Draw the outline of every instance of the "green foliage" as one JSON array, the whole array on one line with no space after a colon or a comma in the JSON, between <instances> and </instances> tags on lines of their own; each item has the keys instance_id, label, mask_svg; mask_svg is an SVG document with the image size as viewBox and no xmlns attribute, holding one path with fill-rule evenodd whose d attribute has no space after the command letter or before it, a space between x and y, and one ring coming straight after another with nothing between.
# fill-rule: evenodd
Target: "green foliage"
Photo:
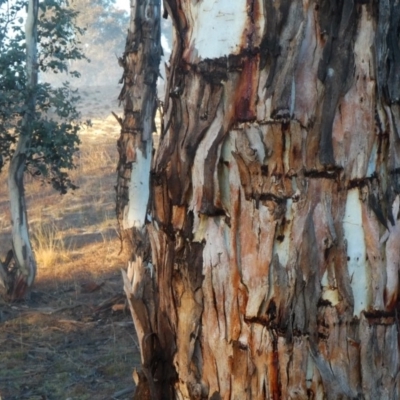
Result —
<instances>
[{"instance_id":1,"label":"green foliage","mask_svg":"<svg viewBox=\"0 0 400 400\"><path fill-rule=\"evenodd\" d=\"M67 65L67 61L86 59L80 48L81 43L80 39L86 30L76 25L76 21L79 13L67 7L67 2L58 0L45 0L40 3L40 12L38 28L39 46L39 66L42 72L46 72L50 69L52 73L67 72L73 76L79 77L78 71L68 71Z\"/></svg>"},{"instance_id":2,"label":"green foliage","mask_svg":"<svg viewBox=\"0 0 400 400\"><path fill-rule=\"evenodd\" d=\"M75 188L68 176L68 170L74 168L73 155L78 149L79 141L78 133L81 127L80 116L76 108L79 97L76 91L72 90L68 82L57 88L47 83L39 83L35 89L36 106L35 115L30 118L33 134L30 146L26 155L26 170L51 185L62 193ZM23 121L27 114L26 101L28 94L25 66L26 62L25 41L23 22L26 4L25 0L8 1L0 0L0 170L11 159L18 136L22 133ZM68 70L69 63L74 60L81 60L85 58L80 48L79 36L84 33L75 23L78 13L67 8L66 0L45 0L40 2L40 12L38 24L38 71L55 73L66 72L73 77L79 76L78 72Z\"/></svg>"},{"instance_id":3,"label":"green foliage","mask_svg":"<svg viewBox=\"0 0 400 400\"><path fill-rule=\"evenodd\" d=\"M81 125L75 122L79 119L79 114L75 108L75 105L79 98L74 90L71 89L67 82L60 88L51 88L50 84L43 84L39 85L37 96L38 112L37 118L33 121L34 125L32 142L27 156L27 170L34 176L39 176L44 180L52 184L54 188L64 194L68 188L75 189L76 187L70 180L66 171L74 168L73 157L74 153L79 150L80 139L78 135ZM53 113L54 118L47 118ZM43 115L47 115L44 119Z\"/></svg>"}]
</instances>

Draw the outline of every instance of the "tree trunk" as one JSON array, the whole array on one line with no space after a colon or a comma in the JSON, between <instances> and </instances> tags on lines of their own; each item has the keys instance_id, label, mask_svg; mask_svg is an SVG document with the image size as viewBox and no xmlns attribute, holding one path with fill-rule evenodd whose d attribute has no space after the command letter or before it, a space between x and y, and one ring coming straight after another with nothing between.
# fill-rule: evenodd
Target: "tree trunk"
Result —
<instances>
[{"instance_id":1,"label":"tree trunk","mask_svg":"<svg viewBox=\"0 0 400 400\"><path fill-rule=\"evenodd\" d=\"M146 223L152 254L142 254L130 265L124 286L129 289L136 330L142 332L141 351L145 356L145 378L152 388L153 398L194 399L400 399L399 271L400 257L400 47L397 33L400 28L400 5L398 1L275 0L201 1L165 0L165 5L175 27L175 40L167 84L163 133L155 158L150 188L151 222ZM143 268L143 262L152 265L151 273Z\"/></svg>"},{"instance_id":2,"label":"tree trunk","mask_svg":"<svg viewBox=\"0 0 400 400\"><path fill-rule=\"evenodd\" d=\"M38 0L30 0L28 3L28 12L25 25L27 90L26 108L16 149L11 160L8 175L8 183L10 202L13 251L16 264L15 269L7 270L8 275L6 285L9 296L13 299L23 298L27 290L33 283L36 273L36 264L29 237L27 214L24 189L24 178L25 164L31 141L33 132L33 127L35 116L35 92L38 79L37 50L37 34Z\"/></svg>"},{"instance_id":3,"label":"tree trunk","mask_svg":"<svg viewBox=\"0 0 400 400\"><path fill-rule=\"evenodd\" d=\"M123 69L123 87L119 97L124 107L124 118L121 122L121 135L118 141L119 161L118 165L117 198L117 216L121 233L121 240L127 243L131 252L131 260L128 275L123 271L124 288L127 295L139 340L142 344L141 359L144 373L147 378L143 379L138 391L145 391L154 398L156 394L154 385L152 385L151 372L148 367L152 365L151 353L143 348L152 339L149 321L150 315L146 308L145 297L150 294L147 286L144 292L143 283L147 276L151 280L151 267L149 239L145 225L148 217L148 207L150 195L150 173L153 150L152 136L155 131L155 115L157 107L157 81L161 54L160 33L160 17L161 9L160 2L156 0L131 0L131 15L125 51L119 62ZM135 268L135 277L132 276L132 268ZM134 282L140 282L137 287Z\"/></svg>"}]
</instances>

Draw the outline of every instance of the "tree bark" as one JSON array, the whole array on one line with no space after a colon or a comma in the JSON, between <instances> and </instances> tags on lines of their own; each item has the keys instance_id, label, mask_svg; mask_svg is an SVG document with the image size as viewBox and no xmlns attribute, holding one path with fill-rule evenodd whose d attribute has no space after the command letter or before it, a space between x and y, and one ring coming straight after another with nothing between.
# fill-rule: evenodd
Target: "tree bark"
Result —
<instances>
[{"instance_id":1,"label":"tree bark","mask_svg":"<svg viewBox=\"0 0 400 400\"><path fill-rule=\"evenodd\" d=\"M14 257L16 262L16 266L13 270L3 269L3 277L7 271L7 279L3 284L7 288L8 294L12 299L18 299L24 297L28 288L32 285L36 274L36 264L29 237L27 214L24 189L24 178L25 164L31 141L33 132L33 127L35 116L35 92L38 79L37 50L37 34L38 0L30 0L28 3L28 12L25 27L26 49L26 70L27 86L26 111L22 123L21 130L16 148L10 163L8 175L8 186L9 190L12 232L12 240Z\"/></svg>"},{"instance_id":2,"label":"tree bark","mask_svg":"<svg viewBox=\"0 0 400 400\"><path fill-rule=\"evenodd\" d=\"M153 398L194 399L400 399L399 271L400 259L400 47L397 33L400 27L400 3L388 1L274 0L203 1L165 0L165 5L175 27L175 41L169 70L162 135L155 159L150 188L151 220L146 223L151 249L152 274L138 271L137 264L131 264L126 280L142 310L135 329L142 330L141 352L146 354L146 380L151 381Z\"/></svg>"},{"instance_id":3,"label":"tree bark","mask_svg":"<svg viewBox=\"0 0 400 400\"><path fill-rule=\"evenodd\" d=\"M145 224L148 220L150 191L150 173L153 150L153 134L155 130L154 120L157 107L157 79L159 75L159 64L162 51L160 41L160 17L161 9L160 2L156 0L131 0L131 8L130 25L124 55L118 60L124 71L122 80L123 86L119 99L124 108L124 118L121 122L121 133L118 143L119 154L117 190L117 214L122 240L128 246L131 253L128 272L122 271L125 289L141 348L141 358L143 373L137 392L140 398L145 394L155 399L159 395L154 385L150 368L153 363L153 351L146 348L153 345L153 338L148 308L151 300L152 280L152 269L149 240Z\"/></svg>"}]
</instances>

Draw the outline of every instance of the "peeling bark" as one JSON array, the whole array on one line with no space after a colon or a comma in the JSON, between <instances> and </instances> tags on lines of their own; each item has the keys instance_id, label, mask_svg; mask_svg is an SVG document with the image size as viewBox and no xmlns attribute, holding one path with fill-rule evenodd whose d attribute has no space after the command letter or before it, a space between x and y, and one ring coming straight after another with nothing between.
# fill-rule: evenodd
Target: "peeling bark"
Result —
<instances>
[{"instance_id":1,"label":"peeling bark","mask_svg":"<svg viewBox=\"0 0 400 400\"><path fill-rule=\"evenodd\" d=\"M398 73L398 39L393 34L399 30L398 2L318 1L259 0L227 2L165 0L165 4L177 32L170 67L162 137L156 153L150 188L152 221L148 225L152 260L151 299L145 302L152 337L157 338L153 352L152 377L157 398L196 399L345 399L349 398L392 399L400 398L399 299L399 220L400 186Z\"/></svg>"},{"instance_id":2,"label":"peeling bark","mask_svg":"<svg viewBox=\"0 0 400 400\"><path fill-rule=\"evenodd\" d=\"M121 134L118 142L119 160L117 169L118 175L116 190L116 211L121 233L121 239L129 248L131 255L127 273L122 271L125 290L141 348L142 372L139 376L138 390L135 398L160 398L163 388L167 394L169 389L156 384L157 376L155 376L159 345L159 341L154 328L155 301L153 297L153 266L151 260L151 253L146 225L149 217L148 207L150 195L150 173L153 150L152 136L155 131L154 119L157 107L157 94L156 85L159 74L159 66L161 54L160 33L160 18L161 8L158 0L131 0L131 15L125 51L119 62L124 70L122 79L123 87L118 99L124 106L124 117L121 123ZM164 365L165 361L161 359L159 365Z\"/></svg>"},{"instance_id":3,"label":"peeling bark","mask_svg":"<svg viewBox=\"0 0 400 400\"><path fill-rule=\"evenodd\" d=\"M161 53L160 36L160 6L157 1L137 1L131 0L131 20L124 54L119 61L124 69L122 80L123 86L119 98L124 108L124 118L122 122L121 135L118 142L119 157L117 191L117 217L123 232L127 233L130 228L142 228L146 222L149 193L151 158L153 149L152 140L152 135L155 130L154 119L157 105L156 84L159 73L159 65Z\"/></svg>"}]
</instances>

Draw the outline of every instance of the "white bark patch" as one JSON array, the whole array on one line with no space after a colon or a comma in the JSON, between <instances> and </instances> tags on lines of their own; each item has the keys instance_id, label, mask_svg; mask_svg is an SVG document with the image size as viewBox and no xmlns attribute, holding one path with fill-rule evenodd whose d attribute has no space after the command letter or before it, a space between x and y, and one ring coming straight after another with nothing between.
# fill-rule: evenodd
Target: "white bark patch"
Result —
<instances>
[{"instance_id":1,"label":"white bark patch","mask_svg":"<svg viewBox=\"0 0 400 400\"><path fill-rule=\"evenodd\" d=\"M247 13L247 0L203 0L201 1L191 2L188 12L191 18L187 40L188 44L183 56L188 62L194 62L200 59L210 59L222 57L232 54L238 54L244 46L245 49L251 43L243 43L243 38L246 34L246 27L249 30L253 29L250 25L250 19ZM264 26L264 17L255 23L256 37L252 37L252 46L258 46ZM262 1L256 0L258 4L253 6L262 10Z\"/></svg>"},{"instance_id":2,"label":"white bark patch","mask_svg":"<svg viewBox=\"0 0 400 400\"><path fill-rule=\"evenodd\" d=\"M321 296L324 301L326 301L330 302L331 306L335 307L340 301L340 296L337 288L329 287L323 287L322 296Z\"/></svg>"},{"instance_id":3,"label":"white bark patch","mask_svg":"<svg viewBox=\"0 0 400 400\"><path fill-rule=\"evenodd\" d=\"M359 196L359 190L357 188L349 190L346 203L345 214L343 221L344 235L347 242L347 252L348 260L347 267L349 272L354 301L354 315L357 316L364 310L368 308L370 301L370 273L366 259L366 251L364 231L362 225L362 205Z\"/></svg>"},{"instance_id":4,"label":"white bark patch","mask_svg":"<svg viewBox=\"0 0 400 400\"><path fill-rule=\"evenodd\" d=\"M26 216L20 213L20 203L19 199L20 193L16 185L9 179L10 205L10 209L12 217L12 237L14 254L23 272L26 276L28 286L31 286L34 280L36 273L36 267L29 238Z\"/></svg>"},{"instance_id":5,"label":"white bark patch","mask_svg":"<svg viewBox=\"0 0 400 400\"><path fill-rule=\"evenodd\" d=\"M400 206L400 196L396 196L395 200L392 206L392 214L396 221L395 226L391 226L391 224L388 220L388 226L390 231L386 245L386 258L387 262L386 269L387 276L386 289L386 294L385 298L386 302L386 306L392 306L396 300L399 288L399 280L398 273L400 265L400 252L399 248L400 240L400 226L399 221L397 218Z\"/></svg>"},{"instance_id":6,"label":"white bark patch","mask_svg":"<svg viewBox=\"0 0 400 400\"><path fill-rule=\"evenodd\" d=\"M124 210L123 229L129 229L133 227L140 228L144 225L147 211L150 191L149 187L150 181L150 172L152 157L152 145L151 140L146 142L146 149L144 154L140 148L136 149L136 162L132 163L132 168L129 192L129 200Z\"/></svg>"},{"instance_id":7,"label":"white bark patch","mask_svg":"<svg viewBox=\"0 0 400 400\"><path fill-rule=\"evenodd\" d=\"M266 156L265 147L263 141L263 135L258 125L253 124L249 126L247 126L245 131L247 137L249 141L250 147L255 153L257 160L262 164L264 163Z\"/></svg>"},{"instance_id":8,"label":"white bark patch","mask_svg":"<svg viewBox=\"0 0 400 400\"><path fill-rule=\"evenodd\" d=\"M289 234L287 234L282 241L275 241L274 246L274 254L278 254L279 262L284 268L288 267L290 251L291 243L291 238ZM286 211L285 218L288 224L285 231L290 232L292 229L293 212L292 207L293 202L292 199L288 199L286 205Z\"/></svg>"}]
</instances>

